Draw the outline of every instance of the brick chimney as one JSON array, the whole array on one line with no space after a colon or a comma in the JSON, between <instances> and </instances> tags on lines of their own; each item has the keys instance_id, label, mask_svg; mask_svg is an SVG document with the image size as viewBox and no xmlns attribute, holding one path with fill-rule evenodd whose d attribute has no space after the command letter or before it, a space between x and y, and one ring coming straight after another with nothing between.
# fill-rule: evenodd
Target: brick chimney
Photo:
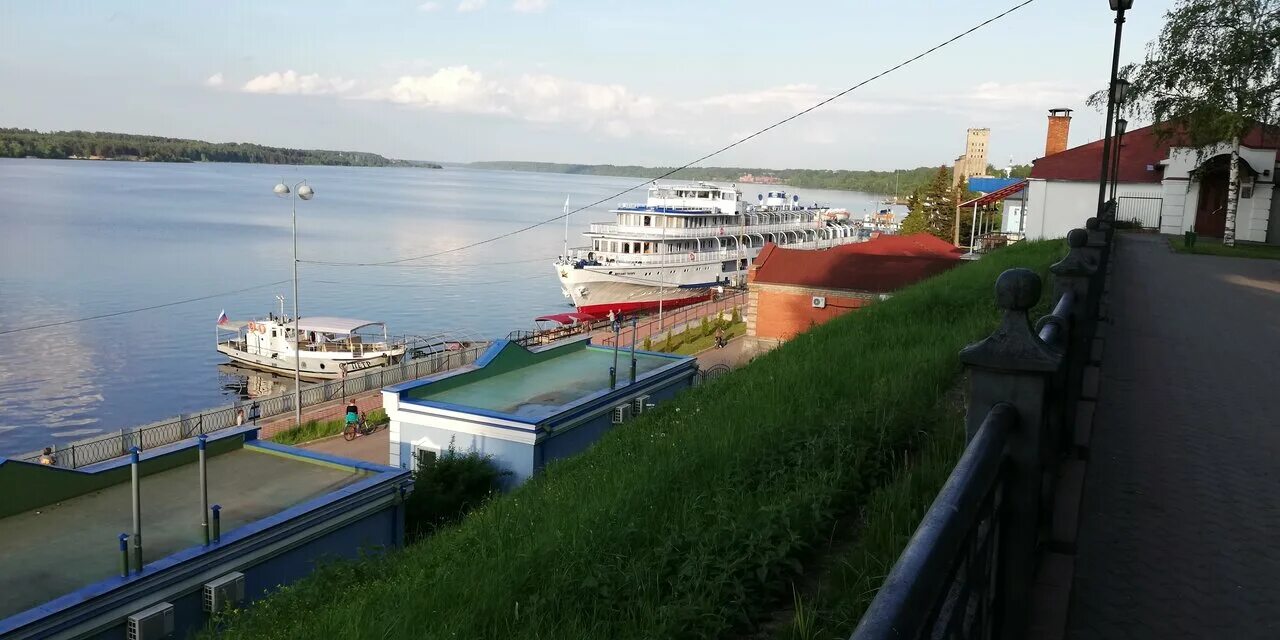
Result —
<instances>
[{"instance_id":1,"label":"brick chimney","mask_svg":"<svg viewBox=\"0 0 1280 640\"><path fill-rule=\"evenodd\" d=\"M1049 109L1046 143L1044 156L1049 156L1063 151L1067 148L1071 118L1071 109L1063 108Z\"/></svg>"}]
</instances>

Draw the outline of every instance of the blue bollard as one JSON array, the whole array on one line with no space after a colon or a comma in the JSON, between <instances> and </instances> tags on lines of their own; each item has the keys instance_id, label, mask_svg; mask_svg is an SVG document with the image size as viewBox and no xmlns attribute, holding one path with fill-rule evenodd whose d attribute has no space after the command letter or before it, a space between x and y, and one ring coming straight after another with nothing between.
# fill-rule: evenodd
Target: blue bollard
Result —
<instances>
[{"instance_id":1,"label":"blue bollard","mask_svg":"<svg viewBox=\"0 0 1280 640\"><path fill-rule=\"evenodd\" d=\"M216 504L212 506L212 535L214 543L220 543L220 513L221 509L220 505Z\"/></svg>"},{"instance_id":2,"label":"blue bollard","mask_svg":"<svg viewBox=\"0 0 1280 640\"><path fill-rule=\"evenodd\" d=\"M119 547L121 554L121 577L124 578L128 577L129 573L129 560L128 543L129 535L126 533L121 533L118 538L119 542Z\"/></svg>"}]
</instances>

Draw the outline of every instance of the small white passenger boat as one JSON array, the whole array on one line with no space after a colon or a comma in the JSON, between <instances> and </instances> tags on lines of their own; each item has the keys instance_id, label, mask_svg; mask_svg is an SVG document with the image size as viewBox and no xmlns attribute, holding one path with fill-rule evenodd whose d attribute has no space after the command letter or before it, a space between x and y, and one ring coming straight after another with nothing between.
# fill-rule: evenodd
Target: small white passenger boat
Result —
<instances>
[{"instance_id":1,"label":"small white passenger boat","mask_svg":"<svg viewBox=\"0 0 1280 640\"><path fill-rule=\"evenodd\" d=\"M271 314L265 319L234 321L221 316L215 330L218 351L240 365L275 373L293 375L295 368L295 354L299 355L300 378L309 379L334 379L367 369L400 363L406 352L405 340L389 340L385 324L381 322L349 318L320 316L299 318L297 325L300 339L295 341L293 319L282 314Z\"/></svg>"}]
</instances>

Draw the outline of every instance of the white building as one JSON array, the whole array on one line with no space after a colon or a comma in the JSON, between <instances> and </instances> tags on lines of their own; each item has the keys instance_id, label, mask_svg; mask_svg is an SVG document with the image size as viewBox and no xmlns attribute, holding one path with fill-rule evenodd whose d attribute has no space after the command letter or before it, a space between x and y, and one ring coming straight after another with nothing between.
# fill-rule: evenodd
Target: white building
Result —
<instances>
[{"instance_id":1,"label":"white building","mask_svg":"<svg viewBox=\"0 0 1280 640\"><path fill-rule=\"evenodd\" d=\"M1193 230L1203 236L1222 237L1224 228L1230 148L1226 143L1203 149L1201 154L1194 148L1178 145L1176 139L1160 140L1152 126L1125 133L1120 151L1117 220L1139 220L1143 227L1174 235ZM1086 219L1096 215L1102 147L1100 140L1035 160L1029 184L1025 220L1026 236L1031 239L1064 237L1071 228L1084 228ZM1237 240L1280 244L1280 219L1276 212L1280 199L1272 199L1280 133L1259 127L1242 139L1240 171L1241 188L1235 228Z\"/></svg>"}]
</instances>

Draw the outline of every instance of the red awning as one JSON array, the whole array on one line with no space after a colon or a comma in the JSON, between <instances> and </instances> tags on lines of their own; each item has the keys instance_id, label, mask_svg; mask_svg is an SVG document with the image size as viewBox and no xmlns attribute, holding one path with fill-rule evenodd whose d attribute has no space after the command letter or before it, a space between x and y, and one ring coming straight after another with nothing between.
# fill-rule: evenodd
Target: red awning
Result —
<instances>
[{"instance_id":1,"label":"red awning","mask_svg":"<svg viewBox=\"0 0 1280 640\"><path fill-rule=\"evenodd\" d=\"M983 206L1001 201L1025 189L1028 185L1028 181L1024 180L1023 181L1010 185L1006 187L979 197L961 204L961 208L968 207L975 205Z\"/></svg>"},{"instance_id":2,"label":"red awning","mask_svg":"<svg viewBox=\"0 0 1280 640\"><path fill-rule=\"evenodd\" d=\"M590 322L598 319L595 315L579 312L573 312L569 313L553 314L535 318L535 322L540 321L550 321L555 322L561 325L570 325L582 322Z\"/></svg>"}]
</instances>

